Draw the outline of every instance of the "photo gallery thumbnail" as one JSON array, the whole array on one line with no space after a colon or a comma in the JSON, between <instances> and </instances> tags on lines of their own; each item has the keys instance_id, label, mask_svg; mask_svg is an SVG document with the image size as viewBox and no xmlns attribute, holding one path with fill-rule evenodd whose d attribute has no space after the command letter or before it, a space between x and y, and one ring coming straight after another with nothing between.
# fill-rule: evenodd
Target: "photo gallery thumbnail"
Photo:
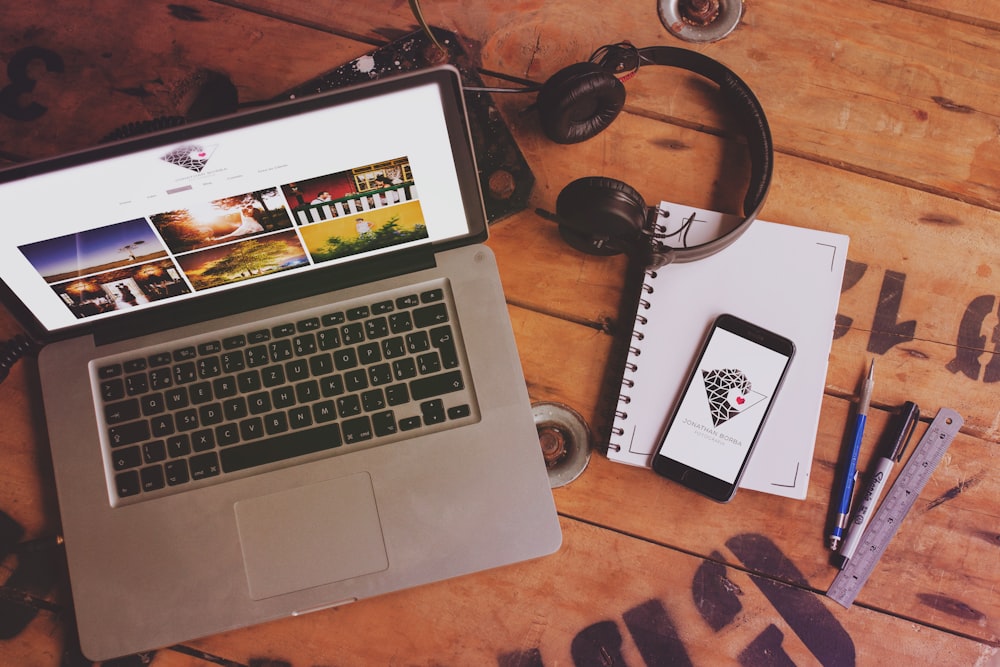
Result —
<instances>
[{"instance_id":1,"label":"photo gallery thumbnail","mask_svg":"<svg viewBox=\"0 0 1000 667\"><path fill-rule=\"evenodd\" d=\"M403 157L305 180L199 203L93 229L19 246L19 250L77 318L130 309L167 299L297 269L392 246L429 238L408 158Z\"/></svg>"}]
</instances>

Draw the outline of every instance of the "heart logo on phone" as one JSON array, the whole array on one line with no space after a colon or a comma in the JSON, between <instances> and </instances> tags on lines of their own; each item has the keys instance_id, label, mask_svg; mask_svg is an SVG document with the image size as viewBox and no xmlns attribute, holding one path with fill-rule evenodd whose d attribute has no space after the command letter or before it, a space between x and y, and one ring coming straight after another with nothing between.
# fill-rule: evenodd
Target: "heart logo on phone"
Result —
<instances>
[{"instance_id":1,"label":"heart logo on phone","mask_svg":"<svg viewBox=\"0 0 1000 667\"><path fill-rule=\"evenodd\" d=\"M741 396L740 396L736 398L736 404L739 405L743 405L745 402L745 398Z\"/></svg>"}]
</instances>

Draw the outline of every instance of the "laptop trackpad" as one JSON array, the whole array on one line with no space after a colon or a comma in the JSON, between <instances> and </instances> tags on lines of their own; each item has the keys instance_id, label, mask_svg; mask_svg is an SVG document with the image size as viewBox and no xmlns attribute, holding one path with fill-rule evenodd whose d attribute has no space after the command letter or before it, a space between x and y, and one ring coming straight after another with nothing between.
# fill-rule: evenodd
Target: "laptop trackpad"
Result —
<instances>
[{"instance_id":1,"label":"laptop trackpad","mask_svg":"<svg viewBox=\"0 0 1000 667\"><path fill-rule=\"evenodd\" d=\"M367 472L236 502L235 510L251 597L258 600L385 570L388 562L370 476Z\"/></svg>"}]
</instances>

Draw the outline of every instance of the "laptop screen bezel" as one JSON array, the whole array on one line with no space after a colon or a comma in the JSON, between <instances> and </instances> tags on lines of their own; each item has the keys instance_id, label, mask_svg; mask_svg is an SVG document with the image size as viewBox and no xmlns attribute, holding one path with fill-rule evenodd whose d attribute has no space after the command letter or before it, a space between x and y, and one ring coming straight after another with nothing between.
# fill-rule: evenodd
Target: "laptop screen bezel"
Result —
<instances>
[{"instance_id":1,"label":"laptop screen bezel","mask_svg":"<svg viewBox=\"0 0 1000 667\"><path fill-rule=\"evenodd\" d=\"M105 320L85 321L57 330L47 329L9 286L0 281L0 300L34 339L42 343L84 335L116 339L166 329L215 316L243 312L289 300L289 294L304 297L427 266L433 266L434 253L452 248L486 241L488 228L459 72L454 67L445 65L261 107L224 117L195 123L0 170L0 185L98 161L169 146L202 137L412 88L432 84L439 90L468 230L465 234L373 257L362 257L350 262L272 278L266 282L234 287L223 292L202 294L197 298L124 313Z\"/></svg>"}]
</instances>

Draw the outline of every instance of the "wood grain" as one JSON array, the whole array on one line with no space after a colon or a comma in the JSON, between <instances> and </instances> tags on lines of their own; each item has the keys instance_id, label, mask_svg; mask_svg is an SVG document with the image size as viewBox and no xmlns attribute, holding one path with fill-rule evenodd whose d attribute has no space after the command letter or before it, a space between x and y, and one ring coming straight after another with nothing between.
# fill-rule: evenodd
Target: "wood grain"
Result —
<instances>
[{"instance_id":1,"label":"wood grain","mask_svg":"<svg viewBox=\"0 0 1000 667\"><path fill-rule=\"evenodd\" d=\"M597 451L581 478L555 492L566 541L552 557L310 615L193 641L146 656L153 665L488 664L508 665L607 664L765 664L764 657L814 664L990 664L1000 648L1000 602L995 594L1000 540L996 470L1000 432L1000 287L999 281L1000 150L995 110L1000 106L1000 23L983 5L961 0L795 3L754 0L735 34L713 45L681 45L662 28L651 5L561 0L470 3L445 0L422 3L429 22L461 33L494 82L540 81L609 40L691 47L725 62L751 85L766 109L776 143L775 175L763 219L848 234L851 240L808 497L802 502L742 491L730 505L717 506L639 469L611 463ZM406 2L363 4L264 0L121 3L42 0L0 6L0 88L16 94L14 106L0 106L0 166L86 147L125 123L187 113L208 75L233 85L243 106L268 99L416 28ZM531 94L494 97L537 181L527 209L492 226L489 244L497 254L531 399L564 403L580 412L600 438L617 396L615 357L630 330L625 258L585 256L562 243L555 225L533 209L553 210L561 187L581 175L603 175L625 180L647 198L736 212L747 171L746 149L712 86L692 75L659 67L629 81L627 109L602 136L576 146L555 146L542 138ZM959 410L967 421L854 607L845 611L821 595L836 574L822 541L833 479L860 374L873 356L878 362L870 441L886 427L888 411L906 399L918 401L927 420L943 405ZM24 540L57 535L59 524L33 363L19 362L0 388L0 510L22 528ZM24 630L0 642L0 664L55 665L77 660L64 566L46 564L44 584L27 597L11 584L23 561L11 553L0 564L0 605L13 600L34 615ZM8 312L0 310L0 339L20 331ZM20 73L35 82L30 92L17 89ZM2 110L35 114L19 121ZM865 447L862 469L874 455ZM48 66L55 53L63 69Z\"/></svg>"}]
</instances>

